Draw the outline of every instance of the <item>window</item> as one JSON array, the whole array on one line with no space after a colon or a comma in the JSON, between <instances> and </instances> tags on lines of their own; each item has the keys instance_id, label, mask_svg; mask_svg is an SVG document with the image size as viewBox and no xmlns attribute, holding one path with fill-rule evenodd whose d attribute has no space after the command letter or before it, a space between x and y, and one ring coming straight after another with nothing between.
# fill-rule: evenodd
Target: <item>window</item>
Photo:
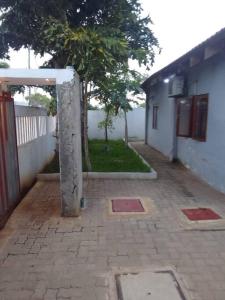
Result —
<instances>
[{"instance_id":1,"label":"window","mask_svg":"<svg viewBox=\"0 0 225 300\"><path fill-rule=\"evenodd\" d=\"M200 96L195 96L191 98L183 98L177 100L177 136L186 137L191 137L199 141L206 141L207 124L208 106L208 95L198 95Z\"/></svg>"},{"instance_id":2,"label":"window","mask_svg":"<svg viewBox=\"0 0 225 300\"><path fill-rule=\"evenodd\" d=\"M152 127L153 129L157 129L158 127L158 106L155 106L154 104L153 108L153 112Z\"/></svg>"},{"instance_id":3,"label":"window","mask_svg":"<svg viewBox=\"0 0 225 300\"><path fill-rule=\"evenodd\" d=\"M197 96L194 98L193 107L193 112L192 131L192 138L201 141L205 141L206 139L207 124L208 106L208 95L199 95L201 96Z\"/></svg>"},{"instance_id":4,"label":"window","mask_svg":"<svg viewBox=\"0 0 225 300\"><path fill-rule=\"evenodd\" d=\"M191 135L191 122L192 104L192 99L190 98L184 99L186 98L181 98L183 99L178 99L177 112L177 136L188 137L192 136Z\"/></svg>"}]
</instances>

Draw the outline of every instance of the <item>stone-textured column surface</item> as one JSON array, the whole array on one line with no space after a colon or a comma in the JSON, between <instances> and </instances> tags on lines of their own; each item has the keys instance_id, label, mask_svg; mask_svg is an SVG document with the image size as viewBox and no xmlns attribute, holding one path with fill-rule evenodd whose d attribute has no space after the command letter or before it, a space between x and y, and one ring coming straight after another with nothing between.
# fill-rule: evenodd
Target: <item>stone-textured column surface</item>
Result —
<instances>
[{"instance_id":1,"label":"stone-textured column surface","mask_svg":"<svg viewBox=\"0 0 225 300\"><path fill-rule=\"evenodd\" d=\"M81 131L80 108L80 84L78 75L74 74L74 79L70 82L66 82L57 85L58 104L59 120L59 141L60 163L61 198L62 215L70 217L79 216L80 210L80 200L82 196L82 166L81 143Z\"/></svg>"}]
</instances>

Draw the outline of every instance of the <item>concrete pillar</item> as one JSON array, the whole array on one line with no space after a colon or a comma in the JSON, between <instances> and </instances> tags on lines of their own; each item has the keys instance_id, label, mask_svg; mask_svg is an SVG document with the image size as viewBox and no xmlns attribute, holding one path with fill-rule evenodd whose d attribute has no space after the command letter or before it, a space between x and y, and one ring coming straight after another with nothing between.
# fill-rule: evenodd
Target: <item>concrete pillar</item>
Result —
<instances>
[{"instance_id":1,"label":"concrete pillar","mask_svg":"<svg viewBox=\"0 0 225 300\"><path fill-rule=\"evenodd\" d=\"M79 77L76 73L74 79L69 82L64 82L61 84L57 84L59 127L59 141L60 163L61 200L62 216L70 217L79 216L80 212L80 202L82 195L82 166L81 143L81 129L80 106L80 86Z\"/></svg>"}]
</instances>

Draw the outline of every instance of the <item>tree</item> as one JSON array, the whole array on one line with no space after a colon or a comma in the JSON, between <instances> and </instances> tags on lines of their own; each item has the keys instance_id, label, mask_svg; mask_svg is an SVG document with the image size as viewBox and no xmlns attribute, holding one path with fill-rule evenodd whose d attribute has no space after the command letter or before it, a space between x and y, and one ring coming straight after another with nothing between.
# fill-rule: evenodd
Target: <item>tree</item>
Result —
<instances>
[{"instance_id":1,"label":"tree","mask_svg":"<svg viewBox=\"0 0 225 300\"><path fill-rule=\"evenodd\" d=\"M7 62L3 61L0 61L0 68L9 68L10 66Z\"/></svg>"},{"instance_id":2,"label":"tree","mask_svg":"<svg viewBox=\"0 0 225 300\"><path fill-rule=\"evenodd\" d=\"M111 111L113 110L116 116L121 110L124 114L125 126L125 134L124 132L125 139L125 143L128 144L128 135L127 112L133 109L130 103L136 103L134 96L141 93L140 84L143 78L139 73L135 71L131 71L125 67L124 69L119 71L114 74L110 74L107 79L107 80L99 82L100 87L97 93L101 102L110 107Z\"/></svg>"},{"instance_id":3,"label":"tree","mask_svg":"<svg viewBox=\"0 0 225 300\"><path fill-rule=\"evenodd\" d=\"M34 106L40 106L44 108L48 111L48 114L53 116L56 115L57 111L57 107L56 109L57 104L56 99L52 97L51 98L45 95L39 93L35 93L28 96L26 98L27 101L28 99L29 105Z\"/></svg>"},{"instance_id":4,"label":"tree","mask_svg":"<svg viewBox=\"0 0 225 300\"><path fill-rule=\"evenodd\" d=\"M96 0L77 1L67 0L51 0L47 1L41 0L37 1L33 0L5 0L0 3L1 14L0 37L0 57L8 57L9 46L18 51L22 46L28 47L29 45L35 52L40 54L49 53L52 57L47 66L63 67L66 65L73 65L80 76L83 88L83 139L85 159L88 170L91 169L88 147L88 128L87 111L91 87L95 86L99 81L107 79L107 74L115 73L116 71L128 66L129 59L138 61L139 65L144 64L148 69L154 61L155 47L158 47L158 42L149 27L151 21L149 17L141 17L142 9L139 0L106 0L102 1Z\"/></svg>"},{"instance_id":5,"label":"tree","mask_svg":"<svg viewBox=\"0 0 225 300\"><path fill-rule=\"evenodd\" d=\"M113 117L115 114L114 107L109 103L105 103L104 111L105 113L105 117L103 121L99 122L98 127L102 129L103 128L104 128L105 134L105 141L108 142L108 130L112 130L114 129L113 124Z\"/></svg>"},{"instance_id":6,"label":"tree","mask_svg":"<svg viewBox=\"0 0 225 300\"><path fill-rule=\"evenodd\" d=\"M146 103L144 102L142 103L140 103L139 106L141 108L146 108Z\"/></svg>"},{"instance_id":7,"label":"tree","mask_svg":"<svg viewBox=\"0 0 225 300\"><path fill-rule=\"evenodd\" d=\"M117 36L124 36L128 42L130 51L130 57L137 60L141 56L144 64L151 63L154 59L154 46L158 46L157 40L149 27L151 20L149 17L141 18L142 9L139 0L106 0L102 1L96 0L88 0L84 1L72 0L50 0L46 1L42 0L2 0L0 4L1 15L0 38L0 57L8 57L9 47L18 50L22 47L30 47L38 53L43 54L47 52L51 54L55 63L64 67L67 60L67 53L66 49L62 49L60 43L55 45L54 41L49 39L46 45L46 38L49 34L43 28L51 27L51 20L55 20L63 25L67 24L72 30L79 28L100 28L105 29L105 32L117 29Z\"/></svg>"},{"instance_id":8,"label":"tree","mask_svg":"<svg viewBox=\"0 0 225 300\"><path fill-rule=\"evenodd\" d=\"M98 107L93 105L89 102L88 105L88 110L90 110L95 111L100 109Z\"/></svg>"}]
</instances>

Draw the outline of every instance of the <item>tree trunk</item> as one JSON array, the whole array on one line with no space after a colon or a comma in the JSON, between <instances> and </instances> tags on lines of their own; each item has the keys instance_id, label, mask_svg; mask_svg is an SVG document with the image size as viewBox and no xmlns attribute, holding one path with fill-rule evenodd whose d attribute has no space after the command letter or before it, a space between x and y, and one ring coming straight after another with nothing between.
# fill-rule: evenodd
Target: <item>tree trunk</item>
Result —
<instances>
[{"instance_id":1,"label":"tree trunk","mask_svg":"<svg viewBox=\"0 0 225 300\"><path fill-rule=\"evenodd\" d=\"M105 141L108 142L108 125L109 111L106 112L105 127Z\"/></svg>"},{"instance_id":2,"label":"tree trunk","mask_svg":"<svg viewBox=\"0 0 225 300\"><path fill-rule=\"evenodd\" d=\"M83 103L83 126L84 134L83 138L84 146L84 152L85 162L87 169L87 171L91 171L91 163L89 155L88 138L88 100L87 91L88 93L87 84L87 80L85 80L84 85Z\"/></svg>"},{"instance_id":3,"label":"tree trunk","mask_svg":"<svg viewBox=\"0 0 225 300\"><path fill-rule=\"evenodd\" d=\"M82 79L81 86L81 97L80 101L81 109L81 136L82 150L83 156L84 154L84 82Z\"/></svg>"},{"instance_id":4,"label":"tree trunk","mask_svg":"<svg viewBox=\"0 0 225 300\"><path fill-rule=\"evenodd\" d=\"M125 109L124 111L125 125L125 142L127 146L128 144L128 131L127 118L127 114Z\"/></svg>"}]
</instances>

